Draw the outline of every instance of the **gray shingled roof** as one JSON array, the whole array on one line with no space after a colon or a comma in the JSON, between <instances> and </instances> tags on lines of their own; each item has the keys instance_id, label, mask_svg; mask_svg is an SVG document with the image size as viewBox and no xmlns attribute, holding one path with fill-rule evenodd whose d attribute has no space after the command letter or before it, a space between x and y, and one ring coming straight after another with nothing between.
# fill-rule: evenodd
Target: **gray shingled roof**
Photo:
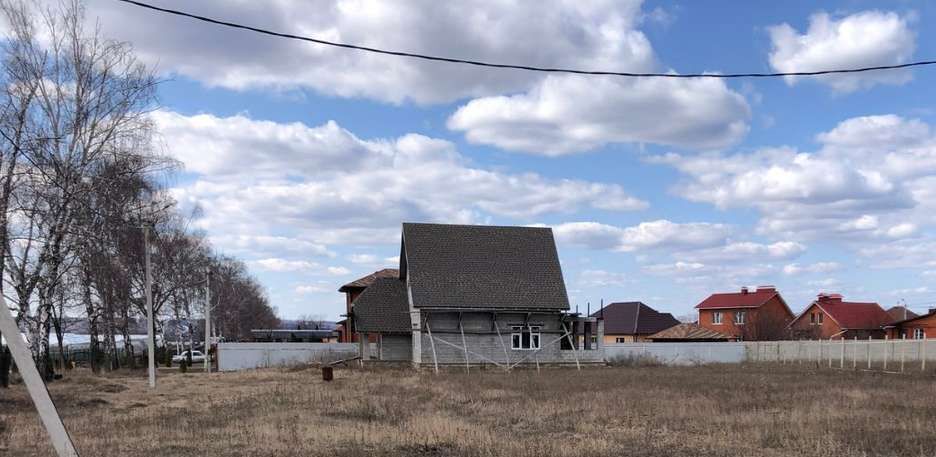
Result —
<instances>
[{"instance_id":1,"label":"gray shingled roof","mask_svg":"<svg viewBox=\"0 0 936 457\"><path fill-rule=\"evenodd\" d=\"M590 316L595 317L603 317L605 324L604 330L606 335L644 335L656 333L681 323L669 313L661 313L641 302L616 302L608 305Z\"/></svg>"},{"instance_id":2,"label":"gray shingled roof","mask_svg":"<svg viewBox=\"0 0 936 457\"><path fill-rule=\"evenodd\" d=\"M356 330L367 332L411 332L411 323L405 283L399 279L387 278L377 278L354 301L353 308Z\"/></svg>"},{"instance_id":3,"label":"gray shingled roof","mask_svg":"<svg viewBox=\"0 0 936 457\"><path fill-rule=\"evenodd\" d=\"M403 223L403 250L401 260L401 274L409 277L414 307L506 309L569 309L569 303L552 232L550 228L527 227L481 226Z\"/></svg>"}]
</instances>

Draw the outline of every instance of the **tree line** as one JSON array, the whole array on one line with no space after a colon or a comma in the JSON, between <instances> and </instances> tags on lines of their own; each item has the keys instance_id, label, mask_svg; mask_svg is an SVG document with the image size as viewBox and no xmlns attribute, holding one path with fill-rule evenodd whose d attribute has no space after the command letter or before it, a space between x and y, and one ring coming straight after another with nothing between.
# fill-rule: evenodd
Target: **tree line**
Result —
<instances>
[{"instance_id":1,"label":"tree line","mask_svg":"<svg viewBox=\"0 0 936 457\"><path fill-rule=\"evenodd\" d=\"M250 328L275 326L278 320L261 285L249 274L243 262L215 253L203 234L193 228L199 210L182 213L165 185L182 166L161 151L151 113L158 108L156 73L136 57L130 44L104 38L97 27L89 26L81 2L74 0L46 9L21 0L0 0L0 13L7 26L0 58L0 281L0 290L29 339L41 371L49 376L54 343L62 354L63 336L78 316L87 324L93 369L121 367L121 353L133 355L130 333L146 314L144 252L144 229L149 230L153 280L152 293L157 335L166 322L186 321L201 316L205 304L207 271L211 271L212 320L220 335L234 339L248 337Z\"/></svg>"}]
</instances>

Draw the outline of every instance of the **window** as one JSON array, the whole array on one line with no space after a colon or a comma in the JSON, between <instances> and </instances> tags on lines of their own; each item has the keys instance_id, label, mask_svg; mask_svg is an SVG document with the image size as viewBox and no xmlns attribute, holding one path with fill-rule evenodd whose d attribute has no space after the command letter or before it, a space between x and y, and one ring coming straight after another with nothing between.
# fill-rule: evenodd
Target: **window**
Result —
<instances>
[{"instance_id":1,"label":"window","mask_svg":"<svg viewBox=\"0 0 936 457\"><path fill-rule=\"evenodd\" d=\"M511 343L511 348L514 350L533 350L540 349L540 326L512 326Z\"/></svg>"},{"instance_id":2,"label":"window","mask_svg":"<svg viewBox=\"0 0 936 457\"><path fill-rule=\"evenodd\" d=\"M737 325L743 325L745 324L746 312L744 311L737 311L734 315L734 323Z\"/></svg>"},{"instance_id":3,"label":"window","mask_svg":"<svg viewBox=\"0 0 936 457\"><path fill-rule=\"evenodd\" d=\"M915 328L913 331L913 338L916 339L924 339L926 338L925 331L923 328Z\"/></svg>"},{"instance_id":4,"label":"window","mask_svg":"<svg viewBox=\"0 0 936 457\"><path fill-rule=\"evenodd\" d=\"M719 325L722 323L722 313L718 311L712 313L712 324Z\"/></svg>"},{"instance_id":5,"label":"window","mask_svg":"<svg viewBox=\"0 0 936 457\"><path fill-rule=\"evenodd\" d=\"M820 312L811 312L810 315L810 324L813 325L822 325L823 323L824 314Z\"/></svg>"},{"instance_id":6,"label":"window","mask_svg":"<svg viewBox=\"0 0 936 457\"><path fill-rule=\"evenodd\" d=\"M616 343L625 343L627 342L627 338L625 337L616 337L615 340Z\"/></svg>"}]
</instances>

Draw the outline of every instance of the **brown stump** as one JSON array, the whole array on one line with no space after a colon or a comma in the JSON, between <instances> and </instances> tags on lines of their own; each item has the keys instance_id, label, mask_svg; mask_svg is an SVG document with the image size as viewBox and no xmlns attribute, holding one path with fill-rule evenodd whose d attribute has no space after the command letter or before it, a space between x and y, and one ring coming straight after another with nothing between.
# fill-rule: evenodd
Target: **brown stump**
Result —
<instances>
[{"instance_id":1,"label":"brown stump","mask_svg":"<svg viewBox=\"0 0 936 457\"><path fill-rule=\"evenodd\" d=\"M334 379L333 368L332 366L323 366L322 368L322 372L323 380L327 382L331 381Z\"/></svg>"}]
</instances>

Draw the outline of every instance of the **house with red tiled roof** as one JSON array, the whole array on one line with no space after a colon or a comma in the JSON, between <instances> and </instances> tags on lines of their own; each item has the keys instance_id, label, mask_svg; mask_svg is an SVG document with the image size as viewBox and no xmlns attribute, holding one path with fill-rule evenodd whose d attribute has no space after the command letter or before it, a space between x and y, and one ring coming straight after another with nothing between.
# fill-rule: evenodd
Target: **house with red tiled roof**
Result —
<instances>
[{"instance_id":1,"label":"house with red tiled roof","mask_svg":"<svg viewBox=\"0 0 936 457\"><path fill-rule=\"evenodd\" d=\"M911 317L893 322L884 327L890 339L899 339L903 338L910 339L921 339L936 338L936 308L930 308L926 314L920 315L915 315Z\"/></svg>"},{"instance_id":2,"label":"house with red tiled roof","mask_svg":"<svg viewBox=\"0 0 936 457\"><path fill-rule=\"evenodd\" d=\"M742 340L751 341L784 339L787 335L787 326L793 319L794 315L776 288L772 286L758 286L754 291L743 286L739 292L712 294L696 306L699 313L698 324L704 328Z\"/></svg>"},{"instance_id":3,"label":"house with red tiled roof","mask_svg":"<svg viewBox=\"0 0 936 457\"><path fill-rule=\"evenodd\" d=\"M337 330L339 334L339 342L357 342L357 332L354 323L354 318L352 310L354 302L364 291L369 286L379 279L384 278L399 278L399 270L392 268L386 268L357 279L341 286L338 291L346 295L346 310L345 319L337 322Z\"/></svg>"},{"instance_id":4,"label":"house with red tiled roof","mask_svg":"<svg viewBox=\"0 0 936 457\"><path fill-rule=\"evenodd\" d=\"M885 334L884 326L892 322L893 318L876 302L849 302L844 300L842 295L821 293L805 310L790 323L791 334L794 338L851 339L883 338Z\"/></svg>"}]
</instances>

